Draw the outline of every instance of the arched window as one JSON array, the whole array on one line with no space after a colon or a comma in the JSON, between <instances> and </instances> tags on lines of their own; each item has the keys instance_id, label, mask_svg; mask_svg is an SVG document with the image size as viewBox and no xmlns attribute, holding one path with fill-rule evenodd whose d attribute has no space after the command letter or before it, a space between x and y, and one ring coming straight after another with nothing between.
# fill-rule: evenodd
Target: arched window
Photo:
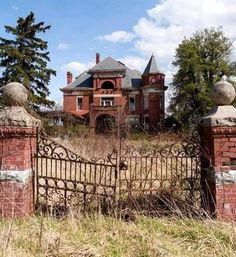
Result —
<instances>
[{"instance_id":1,"label":"arched window","mask_svg":"<svg viewBox=\"0 0 236 257\"><path fill-rule=\"evenodd\" d=\"M106 81L102 83L101 88L104 89L114 89L114 84L113 83L109 81Z\"/></svg>"}]
</instances>

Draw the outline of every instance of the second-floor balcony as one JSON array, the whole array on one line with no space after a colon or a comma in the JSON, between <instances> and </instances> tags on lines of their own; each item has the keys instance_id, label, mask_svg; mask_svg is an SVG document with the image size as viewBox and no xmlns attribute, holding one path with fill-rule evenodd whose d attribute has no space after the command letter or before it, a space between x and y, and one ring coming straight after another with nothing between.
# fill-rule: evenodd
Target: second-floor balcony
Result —
<instances>
[{"instance_id":1,"label":"second-floor balcony","mask_svg":"<svg viewBox=\"0 0 236 257\"><path fill-rule=\"evenodd\" d=\"M112 112L110 111L115 112L120 112L122 108L122 106L120 105L97 105L91 104L90 107L90 111L93 112Z\"/></svg>"}]
</instances>

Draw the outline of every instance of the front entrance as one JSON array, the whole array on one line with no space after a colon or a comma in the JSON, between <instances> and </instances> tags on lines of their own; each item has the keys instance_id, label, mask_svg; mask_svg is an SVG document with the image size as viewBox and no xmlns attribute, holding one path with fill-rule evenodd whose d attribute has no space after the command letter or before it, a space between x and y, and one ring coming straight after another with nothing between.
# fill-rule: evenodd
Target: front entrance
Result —
<instances>
[{"instance_id":1,"label":"front entrance","mask_svg":"<svg viewBox=\"0 0 236 257\"><path fill-rule=\"evenodd\" d=\"M95 126L95 132L99 134L110 134L115 132L115 122L116 124L115 118L114 116L107 114L101 114L103 115L99 115L96 119Z\"/></svg>"}]
</instances>

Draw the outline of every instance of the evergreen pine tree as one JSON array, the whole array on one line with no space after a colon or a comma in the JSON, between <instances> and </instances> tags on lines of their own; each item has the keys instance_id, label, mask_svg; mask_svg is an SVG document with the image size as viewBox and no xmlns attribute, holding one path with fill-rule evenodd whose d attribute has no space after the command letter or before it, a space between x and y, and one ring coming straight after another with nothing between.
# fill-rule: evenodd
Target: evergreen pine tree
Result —
<instances>
[{"instance_id":1,"label":"evergreen pine tree","mask_svg":"<svg viewBox=\"0 0 236 257\"><path fill-rule=\"evenodd\" d=\"M2 70L2 75L0 78L0 86L6 85L8 83L13 81L22 83L29 91L29 104L36 110L41 106L46 106L50 107L54 105L54 102L47 99L49 93L48 85L50 81L51 75L57 75L54 70L47 67L48 62L50 61L47 42L37 36L38 33L45 33L51 26L44 26L44 22L35 23L35 17L33 12L30 12L30 14L24 18L20 17L18 18L16 27L9 26L5 26L6 32L10 34L12 39L7 39L0 37L0 67Z\"/></svg>"}]
</instances>

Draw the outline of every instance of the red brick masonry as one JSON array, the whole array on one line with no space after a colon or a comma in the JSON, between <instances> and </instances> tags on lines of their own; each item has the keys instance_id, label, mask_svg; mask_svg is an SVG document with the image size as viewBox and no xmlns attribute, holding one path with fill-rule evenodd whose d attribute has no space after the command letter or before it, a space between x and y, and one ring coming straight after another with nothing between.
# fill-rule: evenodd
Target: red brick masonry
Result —
<instances>
[{"instance_id":1,"label":"red brick masonry","mask_svg":"<svg viewBox=\"0 0 236 257\"><path fill-rule=\"evenodd\" d=\"M0 127L0 198L0 217L9 218L17 218L26 217L33 214L34 210L33 193L33 186L32 167L33 157L36 150L36 138L37 130L36 128Z\"/></svg>"},{"instance_id":2,"label":"red brick masonry","mask_svg":"<svg viewBox=\"0 0 236 257\"><path fill-rule=\"evenodd\" d=\"M201 133L202 140L201 144L203 148L202 169L202 182L205 195L203 195L203 199L206 209L210 210L211 213L218 218L224 219L228 219L236 221L236 127L203 127Z\"/></svg>"}]
</instances>

